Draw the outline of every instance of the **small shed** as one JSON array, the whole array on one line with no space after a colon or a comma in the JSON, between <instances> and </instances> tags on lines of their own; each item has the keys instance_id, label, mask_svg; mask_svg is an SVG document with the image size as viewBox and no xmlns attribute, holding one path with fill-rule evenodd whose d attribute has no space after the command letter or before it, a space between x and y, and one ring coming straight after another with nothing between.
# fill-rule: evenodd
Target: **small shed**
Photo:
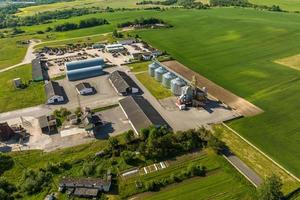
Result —
<instances>
[{"instance_id":1,"label":"small shed","mask_svg":"<svg viewBox=\"0 0 300 200\"><path fill-rule=\"evenodd\" d=\"M92 94L94 92L94 88L88 83L87 82L83 82L81 83L80 83L75 86L78 93L78 94L83 95Z\"/></svg>"},{"instance_id":2,"label":"small shed","mask_svg":"<svg viewBox=\"0 0 300 200\"><path fill-rule=\"evenodd\" d=\"M45 89L47 100L47 104L51 104L63 102L65 100L64 98L64 94L63 89L59 84L59 83L54 81L50 81L45 84Z\"/></svg>"}]
</instances>

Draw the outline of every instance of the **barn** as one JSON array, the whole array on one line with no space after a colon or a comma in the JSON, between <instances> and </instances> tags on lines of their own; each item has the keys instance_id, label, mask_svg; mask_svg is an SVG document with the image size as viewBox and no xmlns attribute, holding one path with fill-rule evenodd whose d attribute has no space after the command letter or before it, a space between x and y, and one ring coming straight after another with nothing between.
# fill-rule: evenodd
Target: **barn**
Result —
<instances>
[{"instance_id":1,"label":"barn","mask_svg":"<svg viewBox=\"0 0 300 200\"><path fill-rule=\"evenodd\" d=\"M113 87L119 95L126 96L124 95L134 94L139 92L139 88L135 82L124 72L122 71L116 70L109 75L109 80Z\"/></svg>"},{"instance_id":2,"label":"barn","mask_svg":"<svg viewBox=\"0 0 300 200\"><path fill-rule=\"evenodd\" d=\"M69 81L74 81L89 78L102 75L104 74L103 69L103 68L105 65L105 63L103 59L101 58L95 58L91 59L78 61L67 62L65 63L66 73L67 77Z\"/></svg>"},{"instance_id":3,"label":"barn","mask_svg":"<svg viewBox=\"0 0 300 200\"><path fill-rule=\"evenodd\" d=\"M32 67L32 80L36 82L46 80L48 80L47 70L45 69L44 64L41 60L37 58L38 59L33 59L31 63Z\"/></svg>"},{"instance_id":4,"label":"barn","mask_svg":"<svg viewBox=\"0 0 300 200\"><path fill-rule=\"evenodd\" d=\"M58 82L50 81L45 84L45 89L47 100L47 104L61 103L62 102L66 99L64 99L64 94L63 89L59 84Z\"/></svg>"},{"instance_id":5,"label":"barn","mask_svg":"<svg viewBox=\"0 0 300 200\"><path fill-rule=\"evenodd\" d=\"M170 127L167 123L163 118L147 100L142 96L129 96L125 98L120 100L119 103L121 108L128 119L132 127L137 135L138 135L142 128L147 128L150 126L157 126L155 127L165 126Z\"/></svg>"}]
</instances>

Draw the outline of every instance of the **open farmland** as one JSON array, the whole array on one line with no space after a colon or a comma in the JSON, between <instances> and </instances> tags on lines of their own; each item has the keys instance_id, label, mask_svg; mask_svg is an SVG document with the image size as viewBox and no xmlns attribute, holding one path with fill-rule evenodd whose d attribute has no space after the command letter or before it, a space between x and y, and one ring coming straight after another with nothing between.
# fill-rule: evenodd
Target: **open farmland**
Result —
<instances>
[{"instance_id":1,"label":"open farmland","mask_svg":"<svg viewBox=\"0 0 300 200\"><path fill-rule=\"evenodd\" d=\"M273 158L298 176L300 176L300 154L298 150L300 146L300 130L299 119L300 113L298 102L300 91L299 71L272 62L280 58L300 54L300 14L266 12L244 9L224 8L226 9L214 9L203 11L188 11L172 10L158 15L172 24L175 28L161 30L139 31L138 34L156 47L165 50L182 63L227 89L240 96L244 97L265 111L264 113L254 117L241 119L228 124L264 151Z\"/></svg>"},{"instance_id":2,"label":"open farmland","mask_svg":"<svg viewBox=\"0 0 300 200\"><path fill-rule=\"evenodd\" d=\"M1 73L0 78L0 113L2 112L33 106L43 104L45 100L45 96L43 83L30 83L28 87L24 89L15 89L12 80L15 78L21 78L23 83L28 83L29 80L31 80L31 65L24 65L14 69Z\"/></svg>"},{"instance_id":3,"label":"open farmland","mask_svg":"<svg viewBox=\"0 0 300 200\"><path fill-rule=\"evenodd\" d=\"M290 11L300 11L300 0L248 0L252 3L259 5L268 5L266 6L279 5L283 10Z\"/></svg>"}]
</instances>

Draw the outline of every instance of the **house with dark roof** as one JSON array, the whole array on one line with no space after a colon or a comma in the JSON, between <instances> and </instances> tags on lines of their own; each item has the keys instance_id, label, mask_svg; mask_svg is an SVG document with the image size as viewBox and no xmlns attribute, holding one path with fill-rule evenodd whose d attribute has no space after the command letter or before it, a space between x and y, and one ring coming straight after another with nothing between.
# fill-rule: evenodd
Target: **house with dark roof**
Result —
<instances>
[{"instance_id":1,"label":"house with dark roof","mask_svg":"<svg viewBox=\"0 0 300 200\"><path fill-rule=\"evenodd\" d=\"M102 192L107 192L110 190L112 178L110 172L108 172L103 179L97 178L72 178L70 177L66 178L66 177L62 178L59 184L59 188L58 188L60 192L69 191L70 194L76 196L86 198L94 198L98 197L99 193Z\"/></svg>"},{"instance_id":2,"label":"house with dark roof","mask_svg":"<svg viewBox=\"0 0 300 200\"><path fill-rule=\"evenodd\" d=\"M9 140L15 133L11 127L9 126L7 122L3 122L5 123L0 123L0 141L3 141L1 142Z\"/></svg>"},{"instance_id":3,"label":"house with dark roof","mask_svg":"<svg viewBox=\"0 0 300 200\"><path fill-rule=\"evenodd\" d=\"M94 88L88 83L86 82L82 82L80 83L75 86L78 93L78 94L83 95L92 94L94 92Z\"/></svg>"},{"instance_id":4,"label":"house with dark roof","mask_svg":"<svg viewBox=\"0 0 300 200\"><path fill-rule=\"evenodd\" d=\"M109 80L113 87L119 95L125 96L126 95L134 94L139 92L139 88L135 82L124 72L122 71L116 70L109 75Z\"/></svg>"},{"instance_id":5,"label":"house with dark roof","mask_svg":"<svg viewBox=\"0 0 300 200\"><path fill-rule=\"evenodd\" d=\"M50 81L45 84L45 89L47 100L47 104L51 104L63 102L65 100L64 96L64 92L62 87L60 86L58 82L52 81Z\"/></svg>"},{"instance_id":6,"label":"house with dark roof","mask_svg":"<svg viewBox=\"0 0 300 200\"><path fill-rule=\"evenodd\" d=\"M38 59L33 59L31 63L32 65L32 80L37 82L39 81L48 80L47 72L43 66L43 65L41 60L37 58Z\"/></svg>"},{"instance_id":7,"label":"house with dark roof","mask_svg":"<svg viewBox=\"0 0 300 200\"><path fill-rule=\"evenodd\" d=\"M143 97L141 96L129 96L125 98L120 100L119 103L121 108L128 119L133 128L137 135L138 133L139 135L140 130L144 128L148 128L150 126L157 126L155 127L165 126L170 127L167 123L154 107Z\"/></svg>"}]
</instances>

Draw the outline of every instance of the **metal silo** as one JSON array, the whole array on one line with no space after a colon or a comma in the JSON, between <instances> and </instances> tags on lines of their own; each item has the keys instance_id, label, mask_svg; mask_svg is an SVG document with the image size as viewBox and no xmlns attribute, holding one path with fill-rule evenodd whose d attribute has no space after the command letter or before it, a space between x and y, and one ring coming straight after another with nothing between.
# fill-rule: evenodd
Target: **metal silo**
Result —
<instances>
[{"instance_id":1,"label":"metal silo","mask_svg":"<svg viewBox=\"0 0 300 200\"><path fill-rule=\"evenodd\" d=\"M181 89L185 84L185 83L182 79L178 77L178 78L171 80L171 90L173 93L173 94L178 96L181 95L182 89Z\"/></svg>"},{"instance_id":2,"label":"metal silo","mask_svg":"<svg viewBox=\"0 0 300 200\"><path fill-rule=\"evenodd\" d=\"M160 82L162 82L162 78L163 74L164 74L168 71L164 68L162 67L158 67L160 68L155 69L155 79Z\"/></svg>"},{"instance_id":3,"label":"metal silo","mask_svg":"<svg viewBox=\"0 0 300 200\"><path fill-rule=\"evenodd\" d=\"M161 67L155 62L154 62L148 65L148 71L150 76L154 77L155 75L155 69L158 69L156 68Z\"/></svg>"},{"instance_id":4,"label":"metal silo","mask_svg":"<svg viewBox=\"0 0 300 200\"><path fill-rule=\"evenodd\" d=\"M177 77L173 74L174 73L168 72L164 74L163 75L162 79L162 83L166 88L170 88L171 86L171 80Z\"/></svg>"}]
</instances>

